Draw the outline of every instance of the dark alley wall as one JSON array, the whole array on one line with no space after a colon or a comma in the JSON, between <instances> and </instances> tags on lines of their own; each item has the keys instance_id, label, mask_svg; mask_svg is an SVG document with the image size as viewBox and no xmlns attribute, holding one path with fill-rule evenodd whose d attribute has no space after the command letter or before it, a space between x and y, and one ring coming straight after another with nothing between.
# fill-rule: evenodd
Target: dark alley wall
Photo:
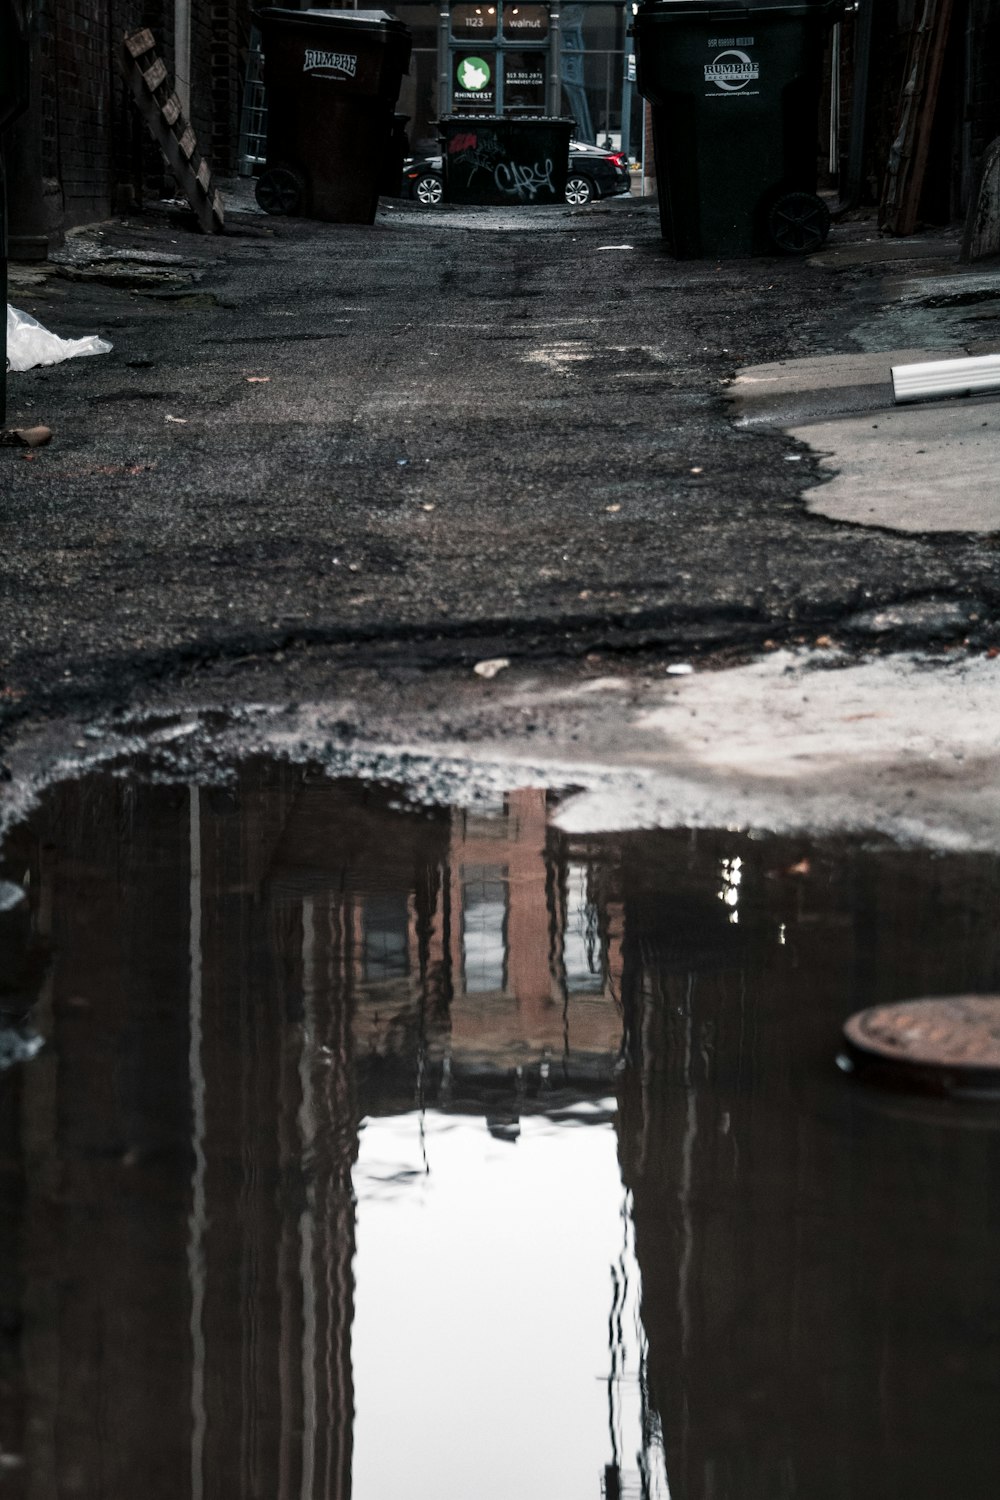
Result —
<instances>
[{"instance_id":1,"label":"dark alley wall","mask_svg":"<svg viewBox=\"0 0 1000 1500\"><path fill-rule=\"evenodd\" d=\"M1000 95L995 82L1000 60L1000 12L994 0L955 0L939 94L934 111L934 124L921 211L926 222L941 223L961 216L967 211L978 168L988 145L1000 134ZM867 201L880 201L892 144L897 132L900 102L911 64L910 44L924 13L924 0L895 0L895 4L873 0L873 39L869 94L866 159Z\"/></svg>"},{"instance_id":2,"label":"dark alley wall","mask_svg":"<svg viewBox=\"0 0 1000 1500\"><path fill-rule=\"evenodd\" d=\"M42 166L49 223L53 230L102 218L145 190L163 192L163 164L138 118L116 63L123 35L148 25L172 77L174 73L174 0L39 0L36 16L38 35L37 85L41 116ZM192 116L200 146L216 171L225 173L235 166L243 73L250 22L250 0L191 0Z\"/></svg>"},{"instance_id":3,"label":"dark alley wall","mask_svg":"<svg viewBox=\"0 0 1000 1500\"><path fill-rule=\"evenodd\" d=\"M968 127L973 160L978 163L989 144L1000 135L1000 90L997 86L997 70L1000 63L1000 9L994 0L969 0L968 22L961 42L969 65Z\"/></svg>"}]
</instances>

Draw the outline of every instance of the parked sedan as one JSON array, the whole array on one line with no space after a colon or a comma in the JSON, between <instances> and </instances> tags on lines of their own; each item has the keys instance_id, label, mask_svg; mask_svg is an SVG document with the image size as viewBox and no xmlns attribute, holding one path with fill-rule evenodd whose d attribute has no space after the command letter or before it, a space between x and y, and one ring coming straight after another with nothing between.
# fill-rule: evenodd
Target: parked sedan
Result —
<instances>
[{"instance_id":1,"label":"parked sedan","mask_svg":"<svg viewBox=\"0 0 1000 1500\"><path fill-rule=\"evenodd\" d=\"M632 186L626 158L622 153L610 152L593 145L571 141L569 148L569 167L565 192L566 202L573 206L579 206L595 199L628 193ZM441 203L443 196L443 159L441 154L409 159L403 165L402 196L411 198L424 206L431 207Z\"/></svg>"},{"instance_id":2,"label":"parked sedan","mask_svg":"<svg viewBox=\"0 0 1000 1500\"><path fill-rule=\"evenodd\" d=\"M625 194L631 191L631 181L627 158L623 153L606 151L598 146L570 141L569 167L565 194L567 203L577 207L594 199Z\"/></svg>"}]
</instances>

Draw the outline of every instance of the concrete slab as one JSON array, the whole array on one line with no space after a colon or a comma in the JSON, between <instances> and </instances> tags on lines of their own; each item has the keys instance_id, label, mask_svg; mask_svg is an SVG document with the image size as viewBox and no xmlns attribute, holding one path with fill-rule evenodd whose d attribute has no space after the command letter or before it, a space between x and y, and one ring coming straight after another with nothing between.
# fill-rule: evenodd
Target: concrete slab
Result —
<instances>
[{"instance_id":1,"label":"concrete slab","mask_svg":"<svg viewBox=\"0 0 1000 1500\"><path fill-rule=\"evenodd\" d=\"M939 262L943 265L957 263L960 250L960 240L957 233L918 235L900 238L874 233L868 237L841 242L840 234L851 232L848 225L842 230L838 228L822 251L808 258L808 265L834 271L852 268L900 263L916 263Z\"/></svg>"},{"instance_id":2,"label":"concrete slab","mask_svg":"<svg viewBox=\"0 0 1000 1500\"><path fill-rule=\"evenodd\" d=\"M923 275L887 278L882 287L883 293L890 299L904 301L918 301L931 308L959 305L971 306L1000 299L1000 270L992 269L973 273L963 267L955 267L951 271L937 275Z\"/></svg>"},{"instance_id":3,"label":"concrete slab","mask_svg":"<svg viewBox=\"0 0 1000 1500\"><path fill-rule=\"evenodd\" d=\"M995 396L895 409L890 368L942 357L939 349L897 349L878 353L854 353L755 366L741 371L728 391L737 427L778 426L819 454L831 479L804 492L809 511L840 521L910 532L992 532L1000 529L1000 400Z\"/></svg>"},{"instance_id":4,"label":"concrete slab","mask_svg":"<svg viewBox=\"0 0 1000 1500\"><path fill-rule=\"evenodd\" d=\"M894 364L915 363L941 356L938 350L914 349L875 353L859 352L758 365L742 370L725 393L734 406L736 424L742 428L760 425L783 426L808 420L822 420L834 414L883 409L893 404L891 369Z\"/></svg>"},{"instance_id":5,"label":"concrete slab","mask_svg":"<svg viewBox=\"0 0 1000 1500\"><path fill-rule=\"evenodd\" d=\"M879 413L878 418L856 417L788 429L790 434L823 455L823 465L835 475L829 482L805 491L809 510L836 520L913 532L990 532L1000 530L1000 401L991 398L945 405L915 406Z\"/></svg>"}]
</instances>

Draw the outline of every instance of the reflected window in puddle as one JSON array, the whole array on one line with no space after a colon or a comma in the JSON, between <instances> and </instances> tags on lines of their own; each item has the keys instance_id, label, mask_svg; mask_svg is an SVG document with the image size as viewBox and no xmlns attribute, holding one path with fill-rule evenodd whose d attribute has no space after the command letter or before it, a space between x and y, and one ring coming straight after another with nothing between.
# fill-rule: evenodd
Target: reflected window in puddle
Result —
<instances>
[{"instance_id":1,"label":"reflected window in puddle","mask_svg":"<svg viewBox=\"0 0 1000 1500\"><path fill-rule=\"evenodd\" d=\"M407 894L402 892L367 895L363 898L362 911L363 961L361 966L365 983L374 983L406 977L409 972L410 912Z\"/></svg>"},{"instance_id":2,"label":"reflected window in puddle","mask_svg":"<svg viewBox=\"0 0 1000 1500\"><path fill-rule=\"evenodd\" d=\"M509 837L508 820L509 810L507 797L490 801L479 801L473 809L464 810L456 818L466 842L481 839L503 840Z\"/></svg>"},{"instance_id":3,"label":"reflected window in puddle","mask_svg":"<svg viewBox=\"0 0 1000 1500\"><path fill-rule=\"evenodd\" d=\"M476 995L506 992L508 896L507 869L503 866L479 865L464 865L461 872L463 981L466 994Z\"/></svg>"},{"instance_id":4,"label":"reflected window in puddle","mask_svg":"<svg viewBox=\"0 0 1000 1500\"><path fill-rule=\"evenodd\" d=\"M563 956L567 991L571 994L598 994L604 989L604 979L597 907L590 896L587 866L577 863L569 863L566 877L566 924L563 943Z\"/></svg>"}]
</instances>

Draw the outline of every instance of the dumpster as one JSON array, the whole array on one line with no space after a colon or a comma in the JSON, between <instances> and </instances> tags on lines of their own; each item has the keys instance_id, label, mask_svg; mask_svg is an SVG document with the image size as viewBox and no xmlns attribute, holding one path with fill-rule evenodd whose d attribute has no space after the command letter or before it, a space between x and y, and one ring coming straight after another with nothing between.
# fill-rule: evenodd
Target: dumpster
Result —
<instances>
[{"instance_id":1,"label":"dumpster","mask_svg":"<svg viewBox=\"0 0 1000 1500\"><path fill-rule=\"evenodd\" d=\"M543 204L564 203L570 138L575 121L565 118L444 115L439 122L442 147L445 202L465 204Z\"/></svg>"},{"instance_id":2,"label":"dumpster","mask_svg":"<svg viewBox=\"0 0 1000 1500\"><path fill-rule=\"evenodd\" d=\"M21 19L22 11L10 0L0 0L0 134L27 106L29 90L29 45ZM0 424L6 418L6 370L7 238L6 197L2 149L0 151L0 316L3 322L3 359L0 365Z\"/></svg>"},{"instance_id":3,"label":"dumpster","mask_svg":"<svg viewBox=\"0 0 1000 1500\"><path fill-rule=\"evenodd\" d=\"M769 0L736 4L729 0L642 0L634 21L638 88L651 105L662 234L677 258L747 256L757 253L807 253L821 246L829 230L829 211L817 194L818 124L824 50L828 28L843 8L842 0Z\"/></svg>"},{"instance_id":4,"label":"dumpster","mask_svg":"<svg viewBox=\"0 0 1000 1500\"><path fill-rule=\"evenodd\" d=\"M266 163L256 185L257 202L267 213L300 215L333 222L370 224L374 221L383 172L392 148L395 107L403 75L408 71L411 45L409 29L382 10L292 10L270 6L254 14L261 31L268 110Z\"/></svg>"}]
</instances>

